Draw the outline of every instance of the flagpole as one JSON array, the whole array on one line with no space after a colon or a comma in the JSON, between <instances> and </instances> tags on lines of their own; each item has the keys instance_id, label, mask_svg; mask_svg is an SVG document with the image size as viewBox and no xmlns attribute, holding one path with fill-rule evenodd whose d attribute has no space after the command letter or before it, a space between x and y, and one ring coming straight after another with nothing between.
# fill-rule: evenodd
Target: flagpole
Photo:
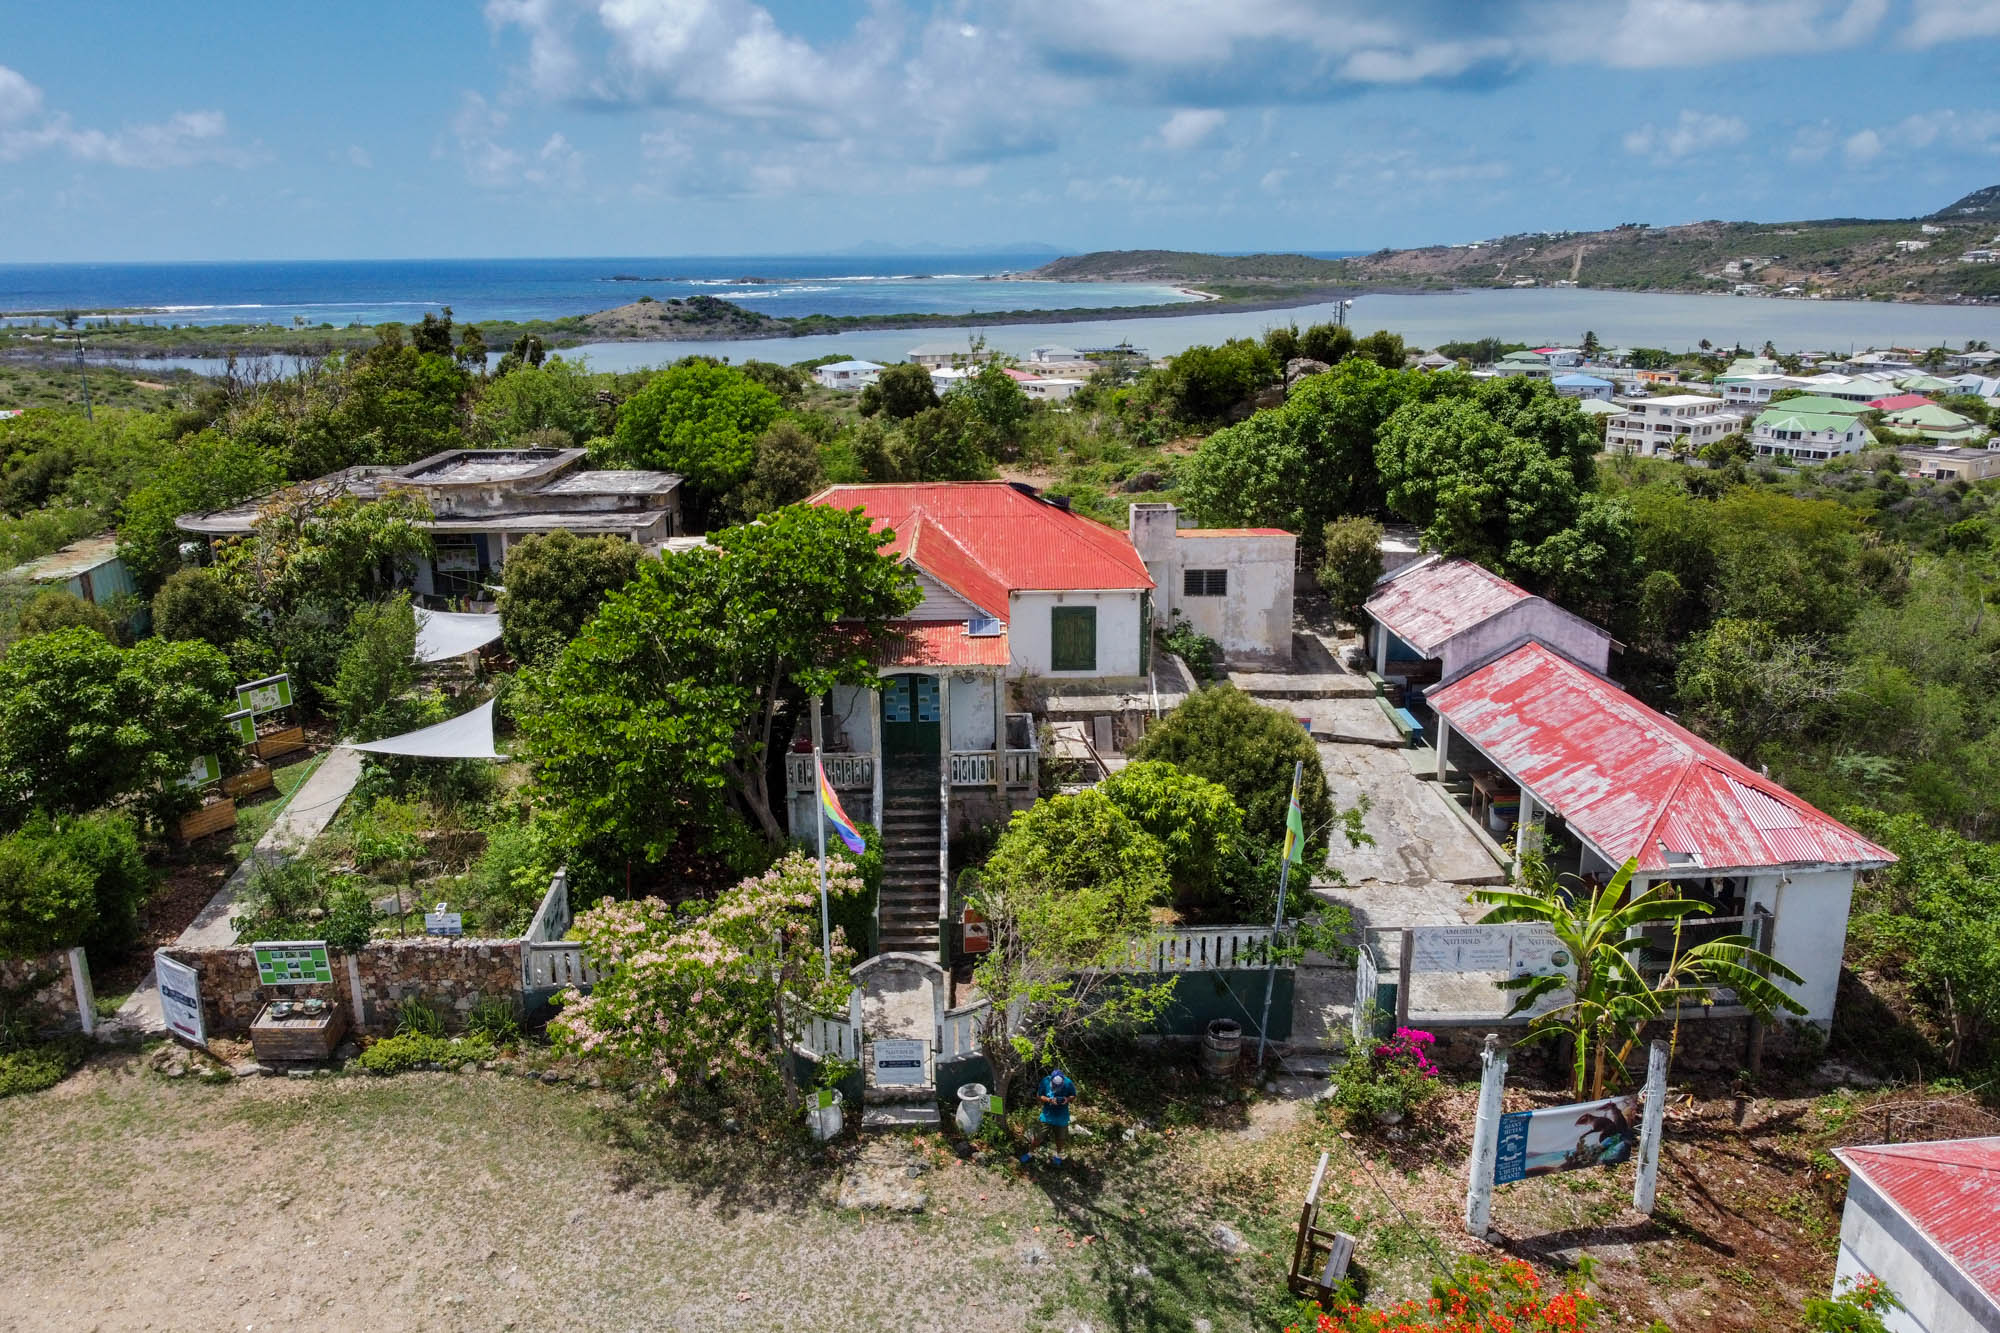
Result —
<instances>
[{"instance_id":1,"label":"flagpole","mask_svg":"<svg viewBox=\"0 0 2000 1333\"><path fill-rule=\"evenodd\" d=\"M1274 984L1277 937L1282 928L1288 882L1289 866L1293 860L1286 845L1281 853L1281 866L1273 933L1267 957L1266 987L1260 1016L1256 1068L1261 1075L1266 1043L1266 1034ZM1303 760L1295 762L1291 802L1295 804L1299 800L1302 778ZM1289 819L1290 803L1286 811Z\"/></svg>"},{"instance_id":2,"label":"flagpole","mask_svg":"<svg viewBox=\"0 0 2000 1333\"><path fill-rule=\"evenodd\" d=\"M818 884L822 923L822 940L824 975L830 981L831 975L830 916L828 903L825 828L828 816L824 797L825 783L821 747L821 720L819 696L815 695L811 700L810 719L814 761L814 788L813 792L818 866Z\"/></svg>"}]
</instances>

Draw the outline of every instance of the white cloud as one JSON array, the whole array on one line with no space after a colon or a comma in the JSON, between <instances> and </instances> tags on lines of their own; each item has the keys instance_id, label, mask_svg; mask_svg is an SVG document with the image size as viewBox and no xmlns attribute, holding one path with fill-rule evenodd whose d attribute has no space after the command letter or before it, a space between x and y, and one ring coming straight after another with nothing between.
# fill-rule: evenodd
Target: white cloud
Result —
<instances>
[{"instance_id":1,"label":"white cloud","mask_svg":"<svg viewBox=\"0 0 2000 1333\"><path fill-rule=\"evenodd\" d=\"M1156 140L1159 145L1171 151L1186 151L1202 146L1222 127L1226 120L1226 112L1214 109L1183 109L1174 112L1158 130Z\"/></svg>"},{"instance_id":2,"label":"white cloud","mask_svg":"<svg viewBox=\"0 0 2000 1333\"><path fill-rule=\"evenodd\" d=\"M1945 43L2000 36L2000 0L1911 0L1911 21L1899 35L1902 45L1915 48L1924 48Z\"/></svg>"},{"instance_id":3,"label":"white cloud","mask_svg":"<svg viewBox=\"0 0 2000 1333\"><path fill-rule=\"evenodd\" d=\"M1694 155L1741 142L1748 137L1749 127L1741 118L1683 109L1673 124L1663 127L1648 123L1624 135L1622 141L1625 150L1631 155L1649 157L1658 162L1675 162Z\"/></svg>"},{"instance_id":4,"label":"white cloud","mask_svg":"<svg viewBox=\"0 0 2000 1333\"><path fill-rule=\"evenodd\" d=\"M1519 54L1517 44L1510 39L1496 38L1478 41L1433 43L1402 49L1373 48L1356 52L1343 61L1339 70L1344 77L1360 83L1399 84L1454 78L1483 65L1511 63Z\"/></svg>"},{"instance_id":5,"label":"white cloud","mask_svg":"<svg viewBox=\"0 0 2000 1333\"><path fill-rule=\"evenodd\" d=\"M1793 143L1787 152L1788 160L1800 164L1810 164L1822 161L1840 141L1839 132L1829 120L1799 127L1795 133Z\"/></svg>"},{"instance_id":6,"label":"white cloud","mask_svg":"<svg viewBox=\"0 0 2000 1333\"><path fill-rule=\"evenodd\" d=\"M1871 129L1864 129L1848 137L1843 144L1843 155L1852 164L1865 164L1875 159L1883 150L1881 139L1877 132Z\"/></svg>"},{"instance_id":7,"label":"white cloud","mask_svg":"<svg viewBox=\"0 0 2000 1333\"><path fill-rule=\"evenodd\" d=\"M226 117L218 110L180 111L162 122L128 125L116 131L79 127L66 111L43 112L43 92L12 68L0 66L0 161L15 161L43 152L61 152L79 161L128 168L160 169L210 163L247 167L262 155L229 142Z\"/></svg>"},{"instance_id":8,"label":"white cloud","mask_svg":"<svg viewBox=\"0 0 2000 1333\"><path fill-rule=\"evenodd\" d=\"M1288 169L1275 168L1268 171L1260 178L1259 185L1266 193L1276 194L1281 192L1287 179L1291 173Z\"/></svg>"},{"instance_id":9,"label":"white cloud","mask_svg":"<svg viewBox=\"0 0 2000 1333\"><path fill-rule=\"evenodd\" d=\"M1599 63L1626 68L1698 66L1747 59L1778 51L1793 53L1844 48L1864 41L1878 29L1887 11L1887 0L1626 0L1616 21L1605 28L1601 7L1584 4L1571 17L1582 20L1596 9L1593 39L1571 49L1581 53L1565 57L1573 63Z\"/></svg>"},{"instance_id":10,"label":"white cloud","mask_svg":"<svg viewBox=\"0 0 2000 1333\"><path fill-rule=\"evenodd\" d=\"M366 149L359 145L350 145L346 150L344 156L349 165L359 169L371 169L373 165L372 157Z\"/></svg>"}]
</instances>

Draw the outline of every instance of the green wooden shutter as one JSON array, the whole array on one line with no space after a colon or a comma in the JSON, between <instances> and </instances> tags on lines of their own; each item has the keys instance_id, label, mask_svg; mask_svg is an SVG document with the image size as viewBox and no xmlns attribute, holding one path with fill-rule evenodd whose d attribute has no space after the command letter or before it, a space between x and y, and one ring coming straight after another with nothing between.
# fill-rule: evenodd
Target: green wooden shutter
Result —
<instances>
[{"instance_id":1,"label":"green wooden shutter","mask_svg":"<svg viewBox=\"0 0 2000 1333\"><path fill-rule=\"evenodd\" d=\"M1140 674L1145 675L1151 671L1151 659L1153 630L1152 619L1152 606L1150 592L1142 591L1140 601L1140 625L1139 629L1140 643Z\"/></svg>"},{"instance_id":2,"label":"green wooden shutter","mask_svg":"<svg viewBox=\"0 0 2000 1333\"><path fill-rule=\"evenodd\" d=\"M1096 667L1096 607L1056 607L1051 610L1051 667L1058 671L1094 671Z\"/></svg>"}]
</instances>

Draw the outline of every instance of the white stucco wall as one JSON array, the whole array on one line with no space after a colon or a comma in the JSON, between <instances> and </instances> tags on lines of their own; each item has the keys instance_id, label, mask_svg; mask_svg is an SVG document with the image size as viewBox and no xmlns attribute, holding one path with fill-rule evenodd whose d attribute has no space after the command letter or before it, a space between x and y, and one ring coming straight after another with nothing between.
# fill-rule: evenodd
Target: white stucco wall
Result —
<instances>
[{"instance_id":1,"label":"white stucco wall","mask_svg":"<svg viewBox=\"0 0 2000 1333\"><path fill-rule=\"evenodd\" d=\"M995 749L994 680L986 675L970 679L949 678L948 717L951 749L955 751Z\"/></svg>"},{"instance_id":2,"label":"white stucco wall","mask_svg":"<svg viewBox=\"0 0 2000 1333\"><path fill-rule=\"evenodd\" d=\"M1141 647L1140 594L1139 589L1102 591L1018 592L1011 595L1008 629L1012 672L1057 679L1083 679L1139 676ZM1086 605L1097 607L1097 665L1092 671L1054 671L1051 666L1050 612L1054 607Z\"/></svg>"},{"instance_id":3,"label":"white stucco wall","mask_svg":"<svg viewBox=\"0 0 2000 1333\"><path fill-rule=\"evenodd\" d=\"M822 727L826 740L831 744L837 732L843 731L847 734L850 750L855 753L867 753L873 749L873 720L876 691L865 687L837 685L831 689L822 717Z\"/></svg>"},{"instance_id":4,"label":"white stucco wall","mask_svg":"<svg viewBox=\"0 0 2000 1333\"><path fill-rule=\"evenodd\" d=\"M1524 638L1538 641L1603 674L1607 674L1611 639L1608 633L1544 599L1532 596L1459 633L1444 644L1440 656L1445 680Z\"/></svg>"},{"instance_id":5,"label":"white stucco wall","mask_svg":"<svg viewBox=\"0 0 2000 1333\"><path fill-rule=\"evenodd\" d=\"M1837 1293L1855 1279L1872 1275L1881 1279L1906 1308L1884 1315L1884 1324L1889 1333L1992 1333L2000 1312L1986 1300L1863 1179L1851 1176L1842 1225L1834 1289Z\"/></svg>"},{"instance_id":6,"label":"white stucco wall","mask_svg":"<svg viewBox=\"0 0 2000 1333\"><path fill-rule=\"evenodd\" d=\"M1802 987L1783 983L1807 1009L1807 1020L1825 1028L1832 1022L1854 879L1852 870L1839 870L1753 877L1748 888L1748 908L1764 905L1774 914L1772 955L1806 980Z\"/></svg>"},{"instance_id":7,"label":"white stucco wall","mask_svg":"<svg viewBox=\"0 0 2000 1333\"><path fill-rule=\"evenodd\" d=\"M1156 625L1169 626L1177 610L1198 632L1216 640L1229 664L1282 665L1290 663L1297 539L1291 535L1197 535L1201 529L1178 529L1178 511L1170 504L1129 505L1128 511L1130 538L1157 586L1152 597ZM1226 597L1184 597L1183 572L1188 569L1220 569L1228 571Z\"/></svg>"}]
</instances>

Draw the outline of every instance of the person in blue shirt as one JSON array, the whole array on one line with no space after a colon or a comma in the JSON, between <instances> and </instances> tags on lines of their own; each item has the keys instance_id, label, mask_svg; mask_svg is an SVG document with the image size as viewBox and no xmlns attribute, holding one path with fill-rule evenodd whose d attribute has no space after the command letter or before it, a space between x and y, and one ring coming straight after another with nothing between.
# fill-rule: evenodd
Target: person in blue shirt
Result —
<instances>
[{"instance_id":1,"label":"person in blue shirt","mask_svg":"<svg viewBox=\"0 0 2000 1333\"><path fill-rule=\"evenodd\" d=\"M1038 1092L1041 1108L1038 1124L1031 1138L1029 1152L1023 1154L1020 1160L1025 1165L1032 1162L1034 1150L1045 1140L1053 1144L1052 1164L1059 1167L1063 1164L1062 1152L1068 1144L1070 1123L1070 1104L1076 1095L1076 1084L1060 1068L1053 1070L1040 1081Z\"/></svg>"}]
</instances>

